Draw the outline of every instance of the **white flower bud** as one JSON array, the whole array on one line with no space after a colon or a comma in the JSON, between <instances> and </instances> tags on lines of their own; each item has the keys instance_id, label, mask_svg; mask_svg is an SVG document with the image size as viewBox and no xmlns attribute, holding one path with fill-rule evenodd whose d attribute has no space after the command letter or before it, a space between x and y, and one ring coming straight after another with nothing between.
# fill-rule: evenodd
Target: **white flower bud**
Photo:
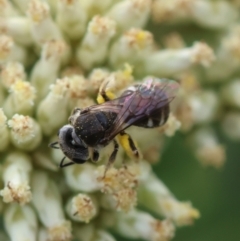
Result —
<instances>
[{"instance_id":1,"label":"white flower bud","mask_svg":"<svg viewBox=\"0 0 240 241\"><path fill-rule=\"evenodd\" d=\"M215 58L212 50L206 43L197 42L191 47L180 49L169 49L161 50L157 52L152 54L144 59L144 69L147 73L158 76L170 76L181 73L196 64L200 64L204 66L204 67L208 67L212 62Z\"/></svg>"},{"instance_id":2,"label":"white flower bud","mask_svg":"<svg viewBox=\"0 0 240 241\"><path fill-rule=\"evenodd\" d=\"M167 1L161 0L155 0L152 8L154 20L159 23L164 22L175 22L173 23L184 21L193 21L201 26L208 28L221 29L227 27L233 23L237 17L237 11L231 3L224 1L220 1L214 2L202 0L184 0L186 1L178 0L171 0Z\"/></svg>"},{"instance_id":3,"label":"white flower bud","mask_svg":"<svg viewBox=\"0 0 240 241\"><path fill-rule=\"evenodd\" d=\"M192 206L190 202L181 202L177 200L164 184L163 182L156 177L153 173L148 173L150 174L144 177L146 178L142 178L139 186L138 193L138 198L139 203L156 213L162 215L167 218L171 220L179 226L192 224L194 220L199 217L199 212L194 208Z\"/></svg>"},{"instance_id":4,"label":"white flower bud","mask_svg":"<svg viewBox=\"0 0 240 241\"><path fill-rule=\"evenodd\" d=\"M192 134L189 139L189 140L192 145L194 149L194 152L199 161L205 166L213 166L217 168L218 168L222 167L226 160L226 154L225 147L219 143L219 141L213 129L209 127L203 127L192 133Z\"/></svg>"},{"instance_id":5,"label":"white flower bud","mask_svg":"<svg viewBox=\"0 0 240 241\"><path fill-rule=\"evenodd\" d=\"M87 13L84 10L82 6L80 1L76 0L70 1L64 0L60 0L59 2L58 0L57 18L57 22L60 28L69 38L74 39L80 39L83 35L86 28Z\"/></svg>"},{"instance_id":6,"label":"white flower bud","mask_svg":"<svg viewBox=\"0 0 240 241\"><path fill-rule=\"evenodd\" d=\"M105 61L107 53L108 53L108 46L111 39L114 36L115 32L115 22L112 20L106 17L95 16L88 25L88 28L83 40L77 50L77 59L80 65L82 66L86 69L91 69L94 65L101 64Z\"/></svg>"},{"instance_id":7,"label":"white flower bud","mask_svg":"<svg viewBox=\"0 0 240 241\"><path fill-rule=\"evenodd\" d=\"M0 74L1 80L2 83L5 88L8 89L18 80L24 80L26 79L26 75L24 70L24 66L19 62L8 62L3 68Z\"/></svg>"},{"instance_id":8,"label":"white flower bud","mask_svg":"<svg viewBox=\"0 0 240 241\"><path fill-rule=\"evenodd\" d=\"M174 235L175 231L174 226L171 221L167 220L161 221L156 219L149 214L145 212L134 210L130 211L132 212L126 213L122 213L120 212L116 214L116 220L114 224L114 230L120 234L126 237L133 239L142 239L152 241L168 241L172 239Z\"/></svg>"},{"instance_id":9,"label":"white flower bud","mask_svg":"<svg viewBox=\"0 0 240 241\"><path fill-rule=\"evenodd\" d=\"M190 6L191 16L195 22L201 26L202 26L213 29L221 29L226 28L233 23L236 19L238 15L237 9L230 3L227 1L222 0L215 2L208 1L202 0L199 0L195 1L191 1Z\"/></svg>"},{"instance_id":10,"label":"white flower bud","mask_svg":"<svg viewBox=\"0 0 240 241\"><path fill-rule=\"evenodd\" d=\"M15 42L24 46L28 46L32 44L33 43L33 39L31 35L30 28L30 20L26 18L28 17L17 16L17 17L4 18L0 18L0 33L2 34L6 34L12 37L14 41Z\"/></svg>"},{"instance_id":11,"label":"white flower bud","mask_svg":"<svg viewBox=\"0 0 240 241\"><path fill-rule=\"evenodd\" d=\"M16 43L13 41L12 37L10 37L6 35L0 35L0 64L6 63L9 61L18 61L24 63L22 64L26 64L27 62L27 53L26 49L20 46Z\"/></svg>"},{"instance_id":12,"label":"white flower bud","mask_svg":"<svg viewBox=\"0 0 240 241\"><path fill-rule=\"evenodd\" d=\"M30 179L30 173L32 169L31 161L29 157L26 155L22 153L18 152L13 152L6 157L6 161L4 165L3 173L4 187L0 192L0 194L3 198L3 201L7 203L12 202L16 202L21 204L22 205L27 203L31 200L32 196L30 189L29 183Z\"/></svg>"},{"instance_id":13,"label":"white flower bud","mask_svg":"<svg viewBox=\"0 0 240 241\"><path fill-rule=\"evenodd\" d=\"M37 219L35 213L32 208L32 207L26 205L24 206L20 206L16 204L12 204L12 205L6 207L6 209L4 215L4 221L5 227L9 236L10 236L11 240L18 241L24 241L28 240L35 241L37 240L37 232L38 224Z\"/></svg>"},{"instance_id":14,"label":"white flower bud","mask_svg":"<svg viewBox=\"0 0 240 241\"><path fill-rule=\"evenodd\" d=\"M87 101L85 100L89 98L88 96L89 82L81 75L74 75L70 77L68 77L69 81L68 89L67 92L68 104L69 108L71 111L76 107L81 107L78 102L82 102Z\"/></svg>"},{"instance_id":15,"label":"white flower bud","mask_svg":"<svg viewBox=\"0 0 240 241\"><path fill-rule=\"evenodd\" d=\"M219 108L220 103L217 95L215 91L209 90L202 90L204 91L200 91L188 96L188 100L189 106L191 110L191 115L194 123L200 123L198 124L204 123L208 123L214 120L218 114Z\"/></svg>"},{"instance_id":16,"label":"white flower bud","mask_svg":"<svg viewBox=\"0 0 240 241\"><path fill-rule=\"evenodd\" d=\"M66 208L68 214L71 219L75 221L88 223L89 221L95 217L98 213L98 204L96 199L93 195L81 194L81 193L77 195L68 200Z\"/></svg>"},{"instance_id":17,"label":"white flower bud","mask_svg":"<svg viewBox=\"0 0 240 241\"><path fill-rule=\"evenodd\" d=\"M55 84L51 85L49 94L42 100L38 107L37 112L37 117L40 125L44 134L46 135L50 135L56 132L67 121L69 114L69 112L67 106L67 99L65 95L67 91L69 81L68 77L63 79L58 79ZM54 118L55 113L57 113L57 118Z\"/></svg>"},{"instance_id":18,"label":"white flower bud","mask_svg":"<svg viewBox=\"0 0 240 241\"><path fill-rule=\"evenodd\" d=\"M39 125L35 120L28 116L25 116L16 114L8 121L8 125L11 129L10 134L12 143L18 148L24 150L26 150L30 151L35 149L41 142L42 138L42 134L41 129Z\"/></svg>"},{"instance_id":19,"label":"white flower bud","mask_svg":"<svg viewBox=\"0 0 240 241\"><path fill-rule=\"evenodd\" d=\"M32 70L30 80L34 87L38 90L37 95L37 103L44 97L46 96L49 90L49 86L54 83L54 82L57 78L60 67L61 61L62 63L63 58L66 54L67 50L67 46L64 41L60 41L52 40L45 43L42 48L41 54L41 58L37 61Z\"/></svg>"},{"instance_id":20,"label":"white flower bud","mask_svg":"<svg viewBox=\"0 0 240 241\"><path fill-rule=\"evenodd\" d=\"M240 64L240 27L238 24L231 26L221 40L219 46L216 51L216 60L212 65L205 73L206 77L209 82L215 82L217 83L228 80L238 69Z\"/></svg>"},{"instance_id":21,"label":"white flower bud","mask_svg":"<svg viewBox=\"0 0 240 241\"><path fill-rule=\"evenodd\" d=\"M71 189L75 191L92 192L96 191L100 189L99 184L96 177L96 166L93 166L95 165L88 163L83 164L85 165L76 165L68 166L70 167L64 169L64 172L67 184Z\"/></svg>"},{"instance_id":22,"label":"white flower bud","mask_svg":"<svg viewBox=\"0 0 240 241\"><path fill-rule=\"evenodd\" d=\"M137 205L137 191L131 188L124 188L112 194L106 194L102 195L100 200L101 204L101 206L107 210L111 210L114 211L114 210L127 212Z\"/></svg>"},{"instance_id":23,"label":"white flower bud","mask_svg":"<svg viewBox=\"0 0 240 241\"><path fill-rule=\"evenodd\" d=\"M3 105L3 108L6 114L9 118L13 116L16 112L17 113L25 115L31 115L33 111L34 106L34 102L36 94L36 90L29 82L20 80L17 80L16 82L11 85L9 90L10 94L9 95L6 99Z\"/></svg>"},{"instance_id":24,"label":"white flower bud","mask_svg":"<svg viewBox=\"0 0 240 241\"><path fill-rule=\"evenodd\" d=\"M122 65L126 63L130 63L138 66L142 64L143 60L150 55L153 54L154 48L154 42L152 34L150 32L139 29L137 29L133 28L123 34L112 46L110 50L110 54L109 58L110 60L110 64L116 68L118 68L122 66ZM137 72L140 72L140 70L136 69Z\"/></svg>"},{"instance_id":25,"label":"white flower bud","mask_svg":"<svg viewBox=\"0 0 240 241\"><path fill-rule=\"evenodd\" d=\"M71 223L65 219L59 190L56 184L48 177L46 173L37 171L33 175L32 181L33 199L33 204L37 211L39 217L44 226L48 229L48 240L53 241L70 241L72 237L71 232Z\"/></svg>"},{"instance_id":26,"label":"white flower bud","mask_svg":"<svg viewBox=\"0 0 240 241\"><path fill-rule=\"evenodd\" d=\"M29 3L28 7L27 14L32 23L31 27L32 35L36 43L40 45L50 40L58 40L62 39L62 35L60 30L56 24L53 20L50 15L49 8L49 4L48 6L47 2L43 2L39 0L30 0Z\"/></svg>"},{"instance_id":27,"label":"white flower bud","mask_svg":"<svg viewBox=\"0 0 240 241\"><path fill-rule=\"evenodd\" d=\"M115 21L116 21L118 30L122 32L126 31L127 30L131 27L132 28L143 28L145 25L147 21L150 14L151 2L151 0L131 0L127 1L121 1L112 6L112 8L108 11L106 15Z\"/></svg>"}]
</instances>

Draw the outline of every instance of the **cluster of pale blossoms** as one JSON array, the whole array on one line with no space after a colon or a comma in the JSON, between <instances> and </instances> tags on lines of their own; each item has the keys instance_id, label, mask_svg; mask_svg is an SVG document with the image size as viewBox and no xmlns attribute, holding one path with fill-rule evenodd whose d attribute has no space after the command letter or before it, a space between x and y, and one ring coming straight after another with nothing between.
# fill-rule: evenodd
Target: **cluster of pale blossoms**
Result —
<instances>
[{"instance_id":1,"label":"cluster of pale blossoms","mask_svg":"<svg viewBox=\"0 0 240 241\"><path fill-rule=\"evenodd\" d=\"M225 160L225 150L211 124L219 120L221 128L229 138L240 140L240 79L239 75L240 57L240 26L238 22L240 1L236 0L121 0L0 0L0 159L1 187L0 214L3 220L3 226L0 232L0 240L25 241L63 241L67 240L96 241L116 240L111 233L116 233L128 238L155 241L167 241L173 238L176 227L191 224L200 214L190 203L177 200L164 184L152 171L150 163L158 161L166 138L174 135L177 130L184 132L197 158L205 165L222 166ZM130 132L137 142L143 158L137 162L129 159L121 148L115 164L102 179L112 145L102 151L99 164L86 163L82 165L73 165L60 170L58 166L63 156L62 151L48 148L48 144L57 140L57 131L68 122L68 117L74 107L86 107L94 104L101 83L108 79L112 93L118 93L136 80L141 80L148 76L176 79L181 85L172 113L164 127L153 129L133 128ZM159 219L137 207L137 203L156 214Z\"/></svg>"}]
</instances>

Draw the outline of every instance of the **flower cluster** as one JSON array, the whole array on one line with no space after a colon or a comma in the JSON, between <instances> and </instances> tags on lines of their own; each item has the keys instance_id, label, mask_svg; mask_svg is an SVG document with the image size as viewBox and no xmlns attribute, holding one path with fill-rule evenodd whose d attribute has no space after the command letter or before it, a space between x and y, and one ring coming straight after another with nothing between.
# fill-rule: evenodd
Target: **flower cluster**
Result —
<instances>
[{"instance_id":1,"label":"flower cluster","mask_svg":"<svg viewBox=\"0 0 240 241\"><path fill-rule=\"evenodd\" d=\"M240 82L238 71L240 63L240 26L238 22L240 4L238 0L220 0L216 1L202 0L58 0L0 0L0 165L1 187L0 214L4 222L4 229L0 231L1 240L24 241L22 240L55 241L82 240L87 241L116 240L112 232L128 238L155 241L168 241L174 237L176 227L191 224L199 217L199 212L188 202L179 201L152 170L150 164L158 161L166 139L174 135L177 130L185 134L196 157L203 165L221 167L226 159L224 146L220 142L212 123L218 121L224 133L234 140L240 140L240 100L239 96ZM104 173L109 156L112 149L112 144L102 150L99 164L88 162L82 165L73 165L60 170L58 166L63 156L61 150L47 148L49 143L56 141L59 128L66 124L74 107L84 108L95 103L99 89L104 81L108 80L111 92L117 95L135 81L139 81L148 76L176 79L181 85L176 101L172 103L172 111L165 126L153 129L141 129L133 128L129 131L138 145L143 157L138 162L131 160L120 148L115 164ZM137 204L156 214L156 217L140 209Z\"/></svg>"}]
</instances>

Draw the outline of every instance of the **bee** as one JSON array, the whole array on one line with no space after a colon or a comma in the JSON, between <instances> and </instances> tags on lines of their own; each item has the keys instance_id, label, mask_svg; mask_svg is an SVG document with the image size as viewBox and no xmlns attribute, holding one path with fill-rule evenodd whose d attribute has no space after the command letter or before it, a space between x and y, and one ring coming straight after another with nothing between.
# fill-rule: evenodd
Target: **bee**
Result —
<instances>
[{"instance_id":1,"label":"bee","mask_svg":"<svg viewBox=\"0 0 240 241\"><path fill-rule=\"evenodd\" d=\"M135 143L129 134L124 131L131 126L147 128L153 128L161 126L168 120L170 109L170 103L175 97L179 86L177 82L164 79L158 79L148 78L141 84L137 84L129 87L117 98L113 98L114 94L106 90L107 83L101 89L100 87L98 102L104 102L82 109L76 107L69 118L69 124L63 126L58 133L58 141L50 144L50 147L54 148L61 149L65 156L61 161L60 166L62 168L76 163L80 164L84 163L90 159L94 162L99 161L99 151L113 141L113 150L109 158L106 171L116 158L120 143L130 157L139 158L139 152ZM66 157L71 161L67 163L63 163Z\"/></svg>"}]
</instances>

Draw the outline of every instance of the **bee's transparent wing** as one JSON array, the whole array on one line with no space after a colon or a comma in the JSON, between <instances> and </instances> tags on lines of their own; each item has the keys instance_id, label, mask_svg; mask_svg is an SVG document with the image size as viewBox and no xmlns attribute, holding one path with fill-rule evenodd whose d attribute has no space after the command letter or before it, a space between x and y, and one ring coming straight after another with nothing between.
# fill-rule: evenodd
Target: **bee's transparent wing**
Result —
<instances>
[{"instance_id":1,"label":"bee's transparent wing","mask_svg":"<svg viewBox=\"0 0 240 241\"><path fill-rule=\"evenodd\" d=\"M125 91L120 97L100 104L93 105L84 109L84 111L80 114L82 115L89 114L89 112L93 113L101 111L106 112L110 112L119 113L124 106L125 102L125 99L132 95L135 92L131 91Z\"/></svg>"},{"instance_id":2,"label":"bee's transparent wing","mask_svg":"<svg viewBox=\"0 0 240 241\"><path fill-rule=\"evenodd\" d=\"M121 110L119 110L118 115L112 126L106 133L105 138L110 140L122 131L132 125L147 127L151 128L153 127L160 126L164 121L159 120L157 125L149 126L147 125L149 118L156 118L159 114L175 97L179 88L179 84L175 81L152 79L147 79L143 84L137 86L136 90L132 92L132 94L125 96L121 101Z\"/></svg>"}]
</instances>

